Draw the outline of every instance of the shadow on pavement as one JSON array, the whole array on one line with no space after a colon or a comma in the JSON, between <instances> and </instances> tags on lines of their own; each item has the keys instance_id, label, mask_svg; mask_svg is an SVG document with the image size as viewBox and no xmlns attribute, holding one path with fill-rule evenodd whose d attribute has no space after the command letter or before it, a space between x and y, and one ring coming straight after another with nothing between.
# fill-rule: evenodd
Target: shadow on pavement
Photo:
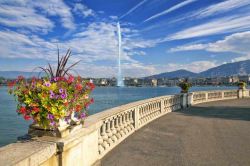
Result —
<instances>
[{"instance_id":1,"label":"shadow on pavement","mask_svg":"<svg viewBox=\"0 0 250 166\"><path fill-rule=\"evenodd\" d=\"M217 118L235 120L241 120L250 121L250 108L245 108L221 106L212 106L208 107L198 106L193 106L195 107L191 107L185 110L179 112L188 116L198 116L206 118Z\"/></svg>"}]
</instances>

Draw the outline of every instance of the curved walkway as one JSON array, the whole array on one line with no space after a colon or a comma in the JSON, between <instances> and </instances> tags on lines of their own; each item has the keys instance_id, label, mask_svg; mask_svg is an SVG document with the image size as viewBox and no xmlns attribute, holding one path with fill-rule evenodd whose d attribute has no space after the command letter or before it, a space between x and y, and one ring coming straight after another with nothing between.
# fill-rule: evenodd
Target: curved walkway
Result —
<instances>
[{"instance_id":1,"label":"curved walkway","mask_svg":"<svg viewBox=\"0 0 250 166\"><path fill-rule=\"evenodd\" d=\"M238 99L234 100L220 101L200 104L185 110L170 113L152 122L136 132L123 141L123 142L110 152L101 160L101 165L106 166L166 166L170 165L177 166L217 165L219 166L228 165L240 165L245 166L250 165L250 99Z\"/></svg>"}]
</instances>

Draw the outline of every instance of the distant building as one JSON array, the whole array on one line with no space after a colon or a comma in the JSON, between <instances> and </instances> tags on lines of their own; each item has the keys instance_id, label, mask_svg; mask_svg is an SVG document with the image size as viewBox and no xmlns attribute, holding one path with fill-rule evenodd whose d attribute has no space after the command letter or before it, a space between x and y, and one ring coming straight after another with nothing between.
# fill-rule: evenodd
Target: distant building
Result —
<instances>
[{"instance_id":1,"label":"distant building","mask_svg":"<svg viewBox=\"0 0 250 166\"><path fill-rule=\"evenodd\" d=\"M239 82L239 77L237 76L231 76L232 82L232 83L236 83Z\"/></svg>"},{"instance_id":2,"label":"distant building","mask_svg":"<svg viewBox=\"0 0 250 166\"><path fill-rule=\"evenodd\" d=\"M248 75L244 75L246 76L239 76L239 81L243 81L247 83L250 83L250 76Z\"/></svg>"},{"instance_id":3,"label":"distant building","mask_svg":"<svg viewBox=\"0 0 250 166\"><path fill-rule=\"evenodd\" d=\"M128 77L124 79L124 84L127 86L138 86L138 82L139 83L137 78L128 78Z\"/></svg>"},{"instance_id":4,"label":"distant building","mask_svg":"<svg viewBox=\"0 0 250 166\"><path fill-rule=\"evenodd\" d=\"M157 85L157 79L152 79L151 82L151 86L152 86L156 87Z\"/></svg>"}]
</instances>

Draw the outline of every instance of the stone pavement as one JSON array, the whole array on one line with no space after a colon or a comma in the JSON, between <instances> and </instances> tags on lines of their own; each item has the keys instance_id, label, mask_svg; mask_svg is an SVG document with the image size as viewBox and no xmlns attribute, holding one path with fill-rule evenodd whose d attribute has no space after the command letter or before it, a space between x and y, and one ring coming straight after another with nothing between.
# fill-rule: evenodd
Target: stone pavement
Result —
<instances>
[{"instance_id":1,"label":"stone pavement","mask_svg":"<svg viewBox=\"0 0 250 166\"><path fill-rule=\"evenodd\" d=\"M170 113L154 121L137 131L126 139L103 158L101 162L102 166L179 166L201 166L205 165L212 166L250 166L250 99L236 99L234 100L221 101L199 104L185 110Z\"/></svg>"}]
</instances>

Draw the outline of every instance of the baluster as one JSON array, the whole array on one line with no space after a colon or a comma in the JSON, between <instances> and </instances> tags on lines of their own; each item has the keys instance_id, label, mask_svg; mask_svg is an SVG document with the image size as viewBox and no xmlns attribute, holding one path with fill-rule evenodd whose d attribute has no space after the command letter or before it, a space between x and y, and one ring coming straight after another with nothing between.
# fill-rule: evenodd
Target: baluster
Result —
<instances>
[{"instance_id":1,"label":"baluster","mask_svg":"<svg viewBox=\"0 0 250 166\"><path fill-rule=\"evenodd\" d=\"M131 122L130 119L131 121L130 116L130 112L132 111L128 111L127 114L127 127L130 132L132 130L131 126Z\"/></svg>"},{"instance_id":2,"label":"baluster","mask_svg":"<svg viewBox=\"0 0 250 166\"><path fill-rule=\"evenodd\" d=\"M142 108L142 124L146 123L145 122L145 104Z\"/></svg>"},{"instance_id":3,"label":"baluster","mask_svg":"<svg viewBox=\"0 0 250 166\"><path fill-rule=\"evenodd\" d=\"M146 121L150 120L149 119L150 113L150 105L148 103L147 107L146 111L147 111L146 117Z\"/></svg>"},{"instance_id":4,"label":"baluster","mask_svg":"<svg viewBox=\"0 0 250 166\"><path fill-rule=\"evenodd\" d=\"M119 118L119 114L115 119L115 125L116 135L117 139L120 139L122 136L120 132Z\"/></svg>"},{"instance_id":5,"label":"baluster","mask_svg":"<svg viewBox=\"0 0 250 166\"><path fill-rule=\"evenodd\" d=\"M104 142L102 137L101 134L102 130L101 132L101 127L98 132L98 146L99 154L103 154L102 153L105 149L103 145L103 141Z\"/></svg>"},{"instance_id":6,"label":"baluster","mask_svg":"<svg viewBox=\"0 0 250 166\"><path fill-rule=\"evenodd\" d=\"M106 124L107 124L107 130L106 130L108 137L108 142L111 146L112 141L113 142L111 138L112 137L112 133L110 129L111 125L110 127L110 119L109 119Z\"/></svg>"},{"instance_id":7,"label":"baluster","mask_svg":"<svg viewBox=\"0 0 250 166\"><path fill-rule=\"evenodd\" d=\"M133 112L135 112L135 109L134 109L130 111L129 114L130 116L129 117L130 121L129 119L130 123L130 127L132 131L134 128L134 123L133 116Z\"/></svg>"},{"instance_id":8,"label":"baluster","mask_svg":"<svg viewBox=\"0 0 250 166\"><path fill-rule=\"evenodd\" d=\"M139 127L142 123L143 125L143 115L142 111L143 107L140 107L139 110Z\"/></svg>"},{"instance_id":9,"label":"baluster","mask_svg":"<svg viewBox=\"0 0 250 166\"><path fill-rule=\"evenodd\" d=\"M128 123L127 125L127 113L125 113L127 112L123 113L123 117L124 129L126 134L129 133L129 129L127 127Z\"/></svg>"},{"instance_id":10,"label":"baluster","mask_svg":"<svg viewBox=\"0 0 250 166\"><path fill-rule=\"evenodd\" d=\"M115 118L117 117L113 117L111 120L111 131L112 135L111 138L113 141L114 142L118 141L117 140L116 134L117 132L115 128Z\"/></svg>"},{"instance_id":11,"label":"baluster","mask_svg":"<svg viewBox=\"0 0 250 166\"><path fill-rule=\"evenodd\" d=\"M109 146L108 141L108 136L106 132L106 123L104 120L104 124L102 126L101 133L102 131L101 135L103 140L103 145L102 145L106 150Z\"/></svg>"},{"instance_id":12,"label":"baluster","mask_svg":"<svg viewBox=\"0 0 250 166\"><path fill-rule=\"evenodd\" d=\"M121 123L123 134L124 135L128 134L127 133L125 126L125 120L124 113L122 113L121 116Z\"/></svg>"},{"instance_id":13,"label":"baluster","mask_svg":"<svg viewBox=\"0 0 250 166\"><path fill-rule=\"evenodd\" d=\"M126 131L126 133L129 133L128 123L127 112L124 112L124 128Z\"/></svg>"}]
</instances>

